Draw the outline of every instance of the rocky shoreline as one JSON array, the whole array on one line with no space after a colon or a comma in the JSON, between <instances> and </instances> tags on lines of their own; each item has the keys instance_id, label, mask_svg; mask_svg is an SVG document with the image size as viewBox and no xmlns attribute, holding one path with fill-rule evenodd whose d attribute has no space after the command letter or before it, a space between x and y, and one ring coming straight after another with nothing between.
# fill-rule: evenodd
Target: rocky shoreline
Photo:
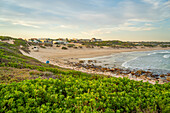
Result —
<instances>
[{"instance_id":1,"label":"rocky shoreline","mask_svg":"<svg viewBox=\"0 0 170 113\"><path fill-rule=\"evenodd\" d=\"M75 67L72 69L88 73L99 74L101 74L115 77L119 77L124 78L122 77L127 77L132 80L136 80L139 81L143 80L143 82L147 82L148 81L150 83L155 84L156 82L156 81L160 84L166 83L170 82L170 73L159 75L153 74L152 72L140 70L134 70L132 71L127 69L115 68L108 68L100 66L96 66L96 64L95 66L96 60L88 60L88 63L85 64L83 60L78 61L80 62L69 62L65 65L69 65L69 67Z\"/></svg>"},{"instance_id":2,"label":"rocky shoreline","mask_svg":"<svg viewBox=\"0 0 170 113\"><path fill-rule=\"evenodd\" d=\"M152 72L140 70L132 71L127 69L113 68L108 68L100 66L97 66L94 64L98 62L95 60L89 60L88 63L85 64L83 60L70 61L68 60L64 63L57 61L53 59L41 58L43 57L36 56L29 54L25 53L24 51L20 50L22 54L27 56L32 57L44 63L48 60L50 61L50 64L60 66L58 67L66 68L91 74L99 74L114 77L119 77L124 78L122 77L127 77L131 80L139 81L148 82L155 85L156 81L160 84L162 84L170 82L170 73L162 75L154 75Z\"/></svg>"}]
</instances>

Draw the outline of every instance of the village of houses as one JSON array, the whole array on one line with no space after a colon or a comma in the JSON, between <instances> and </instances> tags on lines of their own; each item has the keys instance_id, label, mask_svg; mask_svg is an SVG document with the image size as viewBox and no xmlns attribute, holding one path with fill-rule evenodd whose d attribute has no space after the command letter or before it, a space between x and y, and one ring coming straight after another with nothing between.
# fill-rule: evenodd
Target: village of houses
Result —
<instances>
[{"instance_id":1,"label":"village of houses","mask_svg":"<svg viewBox=\"0 0 170 113\"><path fill-rule=\"evenodd\" d=\"M52 45L50 46L57 45L59 47L61 47L63 49L67 49L67 47L63 46L59 46L61 45L65 45L67 44L71 47L77 48L79 48L77 47L82 48L82 43L87 42L101 42L102 40L103 39L98 39L94 38L90 39L72 39L64 38L66 39L62 38L55 39L45 38L32 38L30 39L25 39L26 41L34 43L39 45ZM38 51L39 49L39 47L35 46L33 48L34 51ZM41 47L43 46L39 46Z\"/></svg>"},{"instance_id":2,"label":"village of houses","mask_svg":"<svg viewBox=\"0 0 170 113\"><path fill-rule=\"evenodd\" d=\"M75 43L91 42L101 42L102 40L103 39L98 39L94 38L90 39L71 39L65 38L67 39L61 38L56 39L44 38L38 38L40 39L36 38L32 38L30 39L26 39L28 42L41 43L58 44L62 44Z\"/></svg>"},{"instance_id":3,"label":"village of houses","mask_svg":"<svg viewBox=\"0 0 170 113\"><path fill-rule=\"evenodd\" d=\"M67 47L71 47L78 49L76 48L82 48L82 43L87 42L101 42L102 40L103 39L98 39L94 38L90 39L72 39L64 38L66 39L62 38L55 39L45 38L32 38L30 39L24 39L28 42L33 43L39 45L41 47L50 46L48 45L53 46L57 45L55 46L57 47L61 47L63 49L68 49ZM35 51L39 51L39 47L38 46L34 46L32 49ZM63 45L69 45L66 47L66 46Z\"/></svg>"}]
</instances>

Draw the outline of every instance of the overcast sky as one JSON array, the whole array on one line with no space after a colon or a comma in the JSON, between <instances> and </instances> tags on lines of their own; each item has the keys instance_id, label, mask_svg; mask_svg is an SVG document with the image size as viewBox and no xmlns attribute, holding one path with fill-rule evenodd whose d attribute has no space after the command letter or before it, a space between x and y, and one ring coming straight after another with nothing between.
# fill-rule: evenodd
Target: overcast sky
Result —
<instances>
[{"instance_id":1,"label":"overcast sky","mask_svg":"<svg viewBox=\"0 0 170 113\"><path fill-rule=\"evenodd\" d=\"M0 0L0 35L5 35L15 37L31 38L32 37L39 37L60 38L58 37L67 38L90 38L94 37L108 40L108 39L112 40L116 39L121 40L151 40L170 41L170 0Z\"/></svg>"}]
</instances>

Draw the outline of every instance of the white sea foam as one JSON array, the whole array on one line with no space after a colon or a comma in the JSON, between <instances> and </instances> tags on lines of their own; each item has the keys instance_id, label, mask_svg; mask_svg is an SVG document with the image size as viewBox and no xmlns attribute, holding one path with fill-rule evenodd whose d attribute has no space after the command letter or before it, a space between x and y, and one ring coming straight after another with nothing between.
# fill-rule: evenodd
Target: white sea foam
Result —
<instances>
[{"instance_id":1,"label":"white sea foam","mask_svg":"<svg viewBox=\"0 0 170 113\"><path fill-rule=\"evenodd\" d=\"M152 52L154 53L150 53L147 55L152 55L158 53L156 52Z\"/></svg>"},{"instance_id":2,"label":"white sea foam","mask_svg":"<svg viewBox=\"0 0 170 113\"><path fill-rule=\"evenodd\" d=\"M132 61L137 59L137 58L140 56L136 57L123 63L122 66L123 67L127 68L131 68L132 67L127 64Z\"/></svg>"},{"instance_id":3,"label":"white sea foam","mask_svg":"<svg viewBox=\"0 0 170 113\"><path fill-rule=\"evenodd\" d=\"M165 58L170 58L170 54L166 55L162 56Z\"/></svg>"},{"instance_id":4,"label":"white sea foam","mask_svg":"<svg viewBox=\"0 0 170 113\"><path fill-rule=\"evenodd\" d=\"M162 52L154 52L147 54L150 55L161 53L170 53L169 51L166 51Z\"/></svg>"}]
</instances>

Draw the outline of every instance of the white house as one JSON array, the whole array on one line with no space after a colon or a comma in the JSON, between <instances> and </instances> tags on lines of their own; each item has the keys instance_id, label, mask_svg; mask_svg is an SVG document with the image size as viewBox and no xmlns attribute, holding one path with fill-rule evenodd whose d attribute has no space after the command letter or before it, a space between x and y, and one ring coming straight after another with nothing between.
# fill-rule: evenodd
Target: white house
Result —
<instances>
[{"instance_id":1,"label":"white house","mask_svg":"<svg viewBox=\"0 0 170 113\"><path fill-rule=\"evenodd\" d=\"M68 44L68 42L59 40L55 41L53 41L53 44Z\"/></svg>"},{"instance_id":2,"label":"white house","mask_svg":"<svg viewBox=\"0 0 170 113\"><path fill-rule=\"evenodd\" d=\"M103 40L101 39L92 38L91 41L92 42L101 42Z\"/></svg>"}]
</instances>

